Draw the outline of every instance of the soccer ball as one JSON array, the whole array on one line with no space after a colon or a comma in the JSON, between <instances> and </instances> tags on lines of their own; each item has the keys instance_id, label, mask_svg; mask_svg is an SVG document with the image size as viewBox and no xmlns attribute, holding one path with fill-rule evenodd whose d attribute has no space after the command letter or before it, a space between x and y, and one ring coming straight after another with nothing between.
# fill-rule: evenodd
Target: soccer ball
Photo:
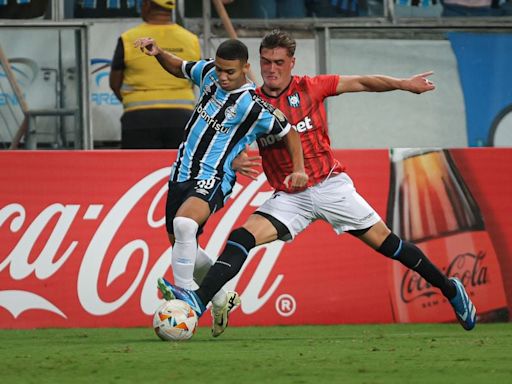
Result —
<instances>
[{"instance_id":1,"label":"soccer ball","mask_svg":"<svg viewBox=\"0 0 512 384\"><path fill-rule=\"evenodd\" d=\"M171 300L165 302L159 306L154 315L153 320L153 327L158 337L165 341L176 341L187 340L191 338L195 332L198 322L197 316L194 310L185 302L181 300Z\"/></svg>"}]
</instances>

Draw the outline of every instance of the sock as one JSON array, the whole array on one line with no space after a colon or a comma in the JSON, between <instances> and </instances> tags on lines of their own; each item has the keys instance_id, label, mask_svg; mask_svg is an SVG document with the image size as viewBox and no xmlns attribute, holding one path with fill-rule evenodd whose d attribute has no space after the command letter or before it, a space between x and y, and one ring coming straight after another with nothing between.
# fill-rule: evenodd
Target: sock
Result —
<instances>
[{"instance_id":1,"label":"sock","mask_svg":"<svg viewBox=\"0 0 512 384\"><path fill-rule=\"evenodd\" d=\"M198 225L194 220L184 217L176 217L173 221L173 225L175 241L172 251L172 266L174 278L174 284L179 287L190 289L196 288L193 279L194 267L196 259L197 245L197 236Z\"/></svg>"},{"instance_id":2,"label":"sock","mask_svg":"<svg viewBox=\"0 0 512 384\"><path fill-rule=\"evenodd\" d=\"M200 247L198 247L196 256L196 260L194 268L194 281L197 285L196 289L200 286L211 266L215 263L215 259L206 253L206 251ZM225 306L227 299L227 293L222 287L213 297L211 301L214 307L221 308Z\"/></svg>"},{"instance_id":3,"label":"sock","mask_svg":"<svg viewBox=\"0 0 512 384\"><path fill-rule=\"evenodd\" d=\"M199 289L195 291L198 296L204 303L208 303L220 289L240 271L247 257L249 252L255 245L255 239L253 235L244 228L239 228L231 232L226 245L222 253L219 257L214 265L210 269L204 279Z\"/></svg>"},{"instance_id":4,"label":"sock","mask_svg":"<svg viewBox=\"0 0 512 384\"><path fill-rule=\"evenodd\" d=\"M384 241L377 251L382 254L393 259L397 260L410 269L415 271L429 283L433 286L439 288L445 297L452 299L456 294L456 289L454 285L443 272L439 270L417 246L412 243L402 240L392 232Z\"/></svg>"}]
</instances>

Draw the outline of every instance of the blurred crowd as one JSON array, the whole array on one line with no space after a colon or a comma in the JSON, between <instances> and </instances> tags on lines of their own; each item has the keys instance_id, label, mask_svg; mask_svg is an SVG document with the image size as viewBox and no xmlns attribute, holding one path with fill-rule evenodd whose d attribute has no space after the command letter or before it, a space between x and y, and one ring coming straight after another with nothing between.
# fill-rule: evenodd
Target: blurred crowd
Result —
<instances>
[{"instance_id":1,"label":"blurred crowd","mask_svg":"<svg viewBox=\"0 0 512 384\"><path fill-rule=\"evenodd\" d=\"M348 17L381 17L385 14L383 0L258 0L254 1L244 0L222 0L230 17L244 19L250 18L261 19L290 18L304 18L308 17L325 18ZM439 16L446 17L512 16L512 0L394 0L396 9L400 16L421 16L423 13L413 12L408 14L400 11L406 9L413 10L434 8L442 10ZM141 5L141 0L64 0L64 12L66 18L120 18L140 17ZM50 0L0 0L0 19L19 19L50 18ZM183 1L185 17L201 17L202 11L202 0L187 0ZM217 17L216 12L212 8L212 16Z\"/></svg>"}]
</instances>

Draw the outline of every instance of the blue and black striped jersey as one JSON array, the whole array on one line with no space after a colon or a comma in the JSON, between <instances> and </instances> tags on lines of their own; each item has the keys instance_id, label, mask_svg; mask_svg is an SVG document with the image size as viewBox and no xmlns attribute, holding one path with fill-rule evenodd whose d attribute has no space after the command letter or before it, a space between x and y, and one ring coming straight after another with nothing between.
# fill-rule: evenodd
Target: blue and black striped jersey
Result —
<instances>
[{"instance_id":1,"label":"blue and black striped jersey","mask_svg":"<svg viewBox=\"0 0 512 384\"><path fill-rule=\"evenodd\" d=\"M247 83L240 88L232 91L225 91L220 87L213 60L194 62L184 62L182 68L183 74L200 87L200 97L193 114L186 126L184 140L178 150L177 160L172 167L170 179L175 182L181 182L193 179L203 180L213 178L222 179L222 188L226 196L230 193L235 180L235 173L231 167L232 160L245 148L246 144L251 144L259 137L270 134L282 137L289 131L290 125L282 113L261 99L255 94L255 84Z\"/></svg>"}]
</instances>

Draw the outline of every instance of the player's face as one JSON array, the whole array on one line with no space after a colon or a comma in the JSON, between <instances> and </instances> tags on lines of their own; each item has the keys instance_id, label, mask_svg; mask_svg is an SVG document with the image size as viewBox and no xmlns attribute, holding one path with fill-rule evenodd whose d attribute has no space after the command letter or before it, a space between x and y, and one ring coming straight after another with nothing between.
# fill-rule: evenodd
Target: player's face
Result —
<instances>
[{"instance_id":1,"label":"player's face","mask_svg":"<svg viewBox=\"0 0 512 384\"><path fill-rule=\"evenodd\" d=\"M295 63L295 58L288 55L287 49L279 47L272 49L262 49L260 53L260 67L263 80L266 87L272 90L281 90L288 86L291 77L291 73Z\"/></svg>"},{"instance_id":2,"label":"player's face","mask_svg":"<svg viewBox=\"0 0 512 384\"><path fill-rule=\"evenodd\" d=\"M246 75L249 69L249 63L244 63L239 60L227 60L217 57L216 56L215 63L215 69L219 79L220 86L226 91L230 91L235 90L239 88L247 82Z\"/></svg>"}]
</instances>

